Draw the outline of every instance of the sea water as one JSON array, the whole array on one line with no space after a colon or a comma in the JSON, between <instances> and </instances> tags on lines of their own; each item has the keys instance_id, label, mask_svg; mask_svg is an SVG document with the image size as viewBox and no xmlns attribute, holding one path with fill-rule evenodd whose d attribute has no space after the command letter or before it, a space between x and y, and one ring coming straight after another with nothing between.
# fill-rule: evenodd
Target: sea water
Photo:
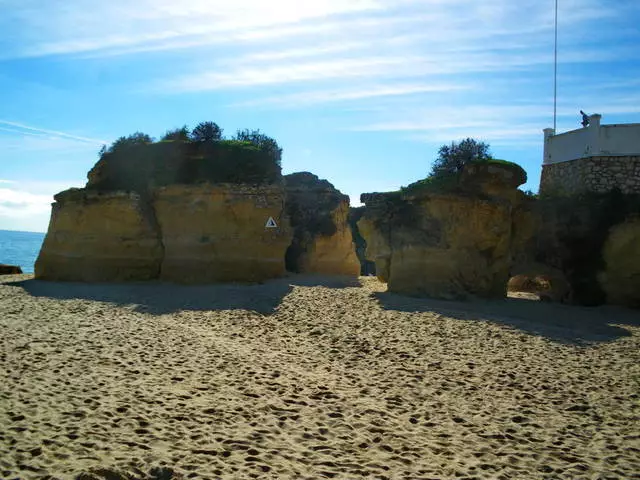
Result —
<instances>
[{"instance_id":1,"label":"sea water","mask_svg":"<svg viewBox=\"0 0 640 480\"><path fill-rule=\"evenodd\" d=\"M45 235L44 233L0 230L0 264L16 265L21 267L24 273L33 273L35 262L43 242Z\"/></svg>"}]
</instances>

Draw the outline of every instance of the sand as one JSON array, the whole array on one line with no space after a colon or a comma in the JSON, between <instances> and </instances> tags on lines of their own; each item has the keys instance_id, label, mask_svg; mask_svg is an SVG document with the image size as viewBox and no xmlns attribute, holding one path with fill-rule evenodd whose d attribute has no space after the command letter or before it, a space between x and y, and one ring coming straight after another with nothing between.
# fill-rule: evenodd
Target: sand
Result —
<instances>
[{"instance_id":1,"label":"sand","mask_svg":"<svg viewBox=\"0 0 640 480\"><path fill-rule=\"evenodd\" d=\"M3 277L0 293L0 478L117 479L121 478L418 479L628 479L640 474L640 313L612 308L591 309L548 304L517 298L502 301L458 303L406 298L388 293L373 277L352 281L336 278L295 276L256 286L89 285L37 282L28 276Z\"/></svg>"}]
</instances>

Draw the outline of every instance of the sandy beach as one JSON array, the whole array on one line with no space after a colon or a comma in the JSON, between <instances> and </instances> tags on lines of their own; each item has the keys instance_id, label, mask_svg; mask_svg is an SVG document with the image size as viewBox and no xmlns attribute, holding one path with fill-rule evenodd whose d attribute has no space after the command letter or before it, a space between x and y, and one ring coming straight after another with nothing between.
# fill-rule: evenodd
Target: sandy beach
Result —
<instances>
[{"instance_id":1,"label":"sandy beach","mask_svg":"<svg viewBox=\"0 0 640 480\"><path fill-rule=\"evenodd\" d=\"M391 294L372 277L354 281L328 277L294 276L253 286L91 285L34 281L30 276L7 276L0 279L0 479L31 479L264 478L275 479L629 479L640 474L640 312L608 307L593 309L555 305L516 297L502 301L461 303L407 298Z\"/></svg>"}]
</instances>

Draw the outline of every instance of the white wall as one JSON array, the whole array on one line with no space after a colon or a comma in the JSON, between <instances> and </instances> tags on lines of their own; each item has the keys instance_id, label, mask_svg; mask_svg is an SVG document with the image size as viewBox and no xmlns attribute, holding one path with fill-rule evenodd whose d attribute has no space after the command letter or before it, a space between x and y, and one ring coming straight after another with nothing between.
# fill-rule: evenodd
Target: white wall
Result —
<instances>
[{"instance_id":1,"label":"white wall","mask_svg":"<svg viewBox=\"0 0 640 480\"><path fill-rule=\"evenodd\" d=\"M589 141L590 137L587 129L580 129L553 136L547 140L547 144L545 160L544 164L555 163L580 158L587 156L589 152Z\"/></svg>"},{"instance_id":2,"label":"white wall","mask_svg":"<svg viewBox=\"0 0 640 480\"><path fill-rule=\"evenodd\" d=\"M600 150L603 154L618 155L631 155L640 153L640 124L621 124L617 125L605 125L600 128L599 142Z\"/></svg>"},{"instance_id":3,"label":"white wall","mask_svg":"<svg viewBox=\"0 0 640 480\"><path fill-rule=\"evenodd\" d=\"M544 129L544 153L543 164L550 164L568 161L593 156L613 156L640 155L640 124L600 125L601 116L596 114L589 117L590 123L588 127L554 135L553 129Z\"/></svg>"}]
</instances>

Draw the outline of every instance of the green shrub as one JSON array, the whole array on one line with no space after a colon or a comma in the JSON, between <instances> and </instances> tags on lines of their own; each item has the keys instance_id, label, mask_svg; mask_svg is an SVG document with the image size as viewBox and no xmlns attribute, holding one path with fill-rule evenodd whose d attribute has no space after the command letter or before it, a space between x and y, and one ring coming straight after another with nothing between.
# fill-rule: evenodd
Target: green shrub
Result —
<instances>
[{"instance_id":1,"label":"green shrub","mask_svg":"<svg viewBox=\"0 0 640 480\"><path fill-rule=\"evenodd\" d=\"M130 147L149 144L154 142L153 138L147 134L140 132L134 132L136 133L126 136L122 136L115 140L108 149L100 151L103 153L112 153L117 151L121 151Z\"/></svg>"},{"instance_id":2,"label":"green shrub","mask_svg":"<svg viewBox=\"0 0 640 480\"><path fill-rule=\"evenodd\" d=\"M195 142L211 142L221 140L223 131L215 122L208 121L199 123L191 132L190 139Z\"/></svg>"},{"instance_id":3,"label":"green shrub","mask_svg":"<svg viewBox=\"0 0 640 480\"><path fill-rule=\"evenodd\" d=\"M250 142L234 140L223 140L215 142L202 144L199 148L197 157L191 161L195 163L195 176L192 181L207 181L215 183L247 183L252 184L275 183L281 179L281 169L279 163L275 162L271 155Z\"/></svg>"},{"instance_id":4,"label":"green shrub","mask_svg":"<svg viewBox=\"0 0 640 480\"><path fill-rule=\"evenodd\" d=\"M186 125L182 127L172 130L166 132L161 139L161 141L179 141L186 142L190 141L190 135L188 127Z\"/></svg>"},{"instance_id":5,"label":"green shrub","mask_svg":"<svg viewBox=\"0 0 640 480\"><path fill-rule=\"evenodd\" d=\"M453 142L449 145L445 145L441 146L438 152L438 156L433 164L430 177L448 177L452 175L461 175L465 165L471 162L491 160L493 158L490 152L490 146L486 143L471 138L467 138L459 142Z\"/></svg>"},{"instance_id":6,"label":"green shrub","mask_svg":"<svg viewBox=\"0 0 640 480\"><path fill-rule=\"evenodd\" d=\"M281 158L282 150L274 139L260 132L260 130L253 130L246 129L242 130L238 130L233 140L244 142L248 142L256 146L271 158L279 165L281 164Z\"/></svg>"}]
</instances>

